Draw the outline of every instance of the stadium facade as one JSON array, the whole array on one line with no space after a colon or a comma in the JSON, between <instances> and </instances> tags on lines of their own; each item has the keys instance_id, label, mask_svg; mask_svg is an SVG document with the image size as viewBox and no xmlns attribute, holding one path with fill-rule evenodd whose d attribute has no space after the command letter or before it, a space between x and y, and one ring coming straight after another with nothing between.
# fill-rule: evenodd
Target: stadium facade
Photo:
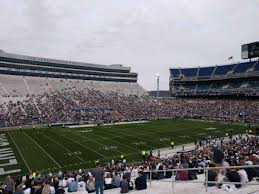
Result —
<instances>
[{"instance_id":1,"label":"stadium facade","mask_svg":"<svg viewBox=\"0 0 259 194\"><path fill-rule=\"evenodd\" d=\"M169 85L170 91L172 96L212 96L235 96L239 95L244 96L259 96L259 60L253 61L231 64L225 65L220 65L205 67L181 68L170 68L170 80Z\"/></svg>"},{"instance_id":2,"label":"stadium facade","mask_svg":"<svg viewBox=\"0 0 259 194\"><path fill-rule=\"evenodd\" d=\"M137 82L138 74L131 72L131 67L126 67L122 65L103 65L87 63L71 61L52 59L47 58L35 57L23 55L12 54L0 51L0 74L12 75L41 77L58 78L72 79L87 80L106 81L133 82Z\"/></svg>"}]
</instances>

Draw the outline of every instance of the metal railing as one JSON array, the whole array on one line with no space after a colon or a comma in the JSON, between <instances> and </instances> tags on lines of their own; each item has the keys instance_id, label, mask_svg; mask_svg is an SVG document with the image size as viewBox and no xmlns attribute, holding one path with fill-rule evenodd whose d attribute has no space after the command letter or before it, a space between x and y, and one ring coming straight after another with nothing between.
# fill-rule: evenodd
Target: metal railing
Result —
<instances>
[{"instance_id":1,"label":"metal railing","mask_svg":"<svg viewBox=\"0 0 259 194\"><path fill-rule=\"evenodd\" d=\"M181 168L177 169L159 170L154 170L144 171L144 173L149 174L149 179L148 181L151 188L152 182L152 174L155 173L161 172L165 173L168 172L172 172L171 180L170 178L166 178L157 180L157 181L164 182L172 183L172 188L174 192L174 184L177 183L182 182L181 180L177 180L175 179L176 175L177 172L182 171L204 171L205 179L204 181L194 180L187 180L183 182L200 183L201 183L205 185L205 190L207 193L208 189L208 185L209 183L217 185L218 184L230 184L249 185L259 185L259 182L236 182L216 181L208 181L208 171L211 170L219 170L236 169L255 168L259 168L259 165L248 165L244 166L230 166L226 168L227 167L214 167L194 168Z\"/></svg>"}]
</instances>

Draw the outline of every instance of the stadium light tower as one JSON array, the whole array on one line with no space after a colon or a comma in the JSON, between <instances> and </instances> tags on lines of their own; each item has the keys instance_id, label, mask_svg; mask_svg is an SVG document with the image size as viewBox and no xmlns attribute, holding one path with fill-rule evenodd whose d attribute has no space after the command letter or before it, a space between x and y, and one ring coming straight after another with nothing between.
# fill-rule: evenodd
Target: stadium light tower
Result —
<instances>
[{"instance_id":1,"label":"stadium light tower","mask_svg":"<svg viewBox=\"0 0 259 194\"><path fill-rule=\"evenodd\" d=\"M157 97L159 97L159 84L160 74L157 73L156 75L157 89Z\"/></svg>"}]
</instances>

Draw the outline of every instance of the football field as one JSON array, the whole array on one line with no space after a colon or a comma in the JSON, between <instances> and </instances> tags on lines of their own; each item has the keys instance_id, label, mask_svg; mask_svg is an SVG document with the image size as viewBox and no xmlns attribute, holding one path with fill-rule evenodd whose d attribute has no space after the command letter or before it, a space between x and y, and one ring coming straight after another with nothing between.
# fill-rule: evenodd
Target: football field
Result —
<instances>
[{"instance_id":1,"label":"football field","mask_svg":"<svg viewBox=\"0 0 259 194\"><path fill-rule=\"evenodd\" d=\"M200 121L173 119L175 120L166 120L152 121L144 123L93 127L77 128L50 128L1 131L0 168L0 176L4 176L8 173L21 174L28 172L29 170L36 171L43 174L51 172L55 172L61 170L75 170L93 167L96 160L103 162L120 159L121 154L128 161L141 161L141 150L146 150L170 147L170 142L174 141L176 145L193 142L197 139L209 136L223 136L231 130L236 134L244 133L248 127L240 125Z\"/></svg>"}]
</instances>

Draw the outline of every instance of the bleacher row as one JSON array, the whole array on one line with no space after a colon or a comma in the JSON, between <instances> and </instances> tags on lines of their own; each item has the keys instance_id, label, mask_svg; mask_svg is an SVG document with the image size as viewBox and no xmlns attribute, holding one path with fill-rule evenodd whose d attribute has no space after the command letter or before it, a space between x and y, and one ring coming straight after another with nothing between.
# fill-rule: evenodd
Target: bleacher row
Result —
<instances>
[{"instance_id":1,"label":"bleacher row","mask_svg":"<svg viewBox=\"0 0 259 194\"><path fill-rule=\"evenodd\" d=\"M99 81L79 80L75 80L52 78L30 77L22 76L6 75L0 74L0 104L11 101L15 102L20 101L24 99L29 96L35 96L39 95L53 91L59 90L63 90L68 88L74 91L81 91L85 90L85 91L93 89L100 91L104 93L112 91L122 94L128 95L130 94L139 95L143 95L147 92L138 84L133 82L107 82Z\"/></svg>"},{"instance_id":2,"label":"bleacher row","mask_svg":"<svg viewBox=\"0 0 259 194\"><path fill-rule=\"evenodd\" d=\"M195 77L198 79L207 78L211 78L219 76L230 75L230 74L234 75L237 74L259 72L259 61L253 61L251 62L247 62L234 64L228 65L213 66L207 67L187 68L182 68L170 69L171 74L173 78L186 77Z\"/></svg>"},{"instance_id":3,"label":"bleacher row","mask_svg":"<svg viewBox=\"0 0 259 194\"><path fill-rule=\"evenodd\" d=\"M186 96L197 95L239 95L259 96L259 61L254 61L252 62L247 62L235 64L227 65L206 67L190 68L174 69L170 69L170 77L171 79L170 84L170 88L172 95L182 95Z\"/></svg>"}]
</instances>

